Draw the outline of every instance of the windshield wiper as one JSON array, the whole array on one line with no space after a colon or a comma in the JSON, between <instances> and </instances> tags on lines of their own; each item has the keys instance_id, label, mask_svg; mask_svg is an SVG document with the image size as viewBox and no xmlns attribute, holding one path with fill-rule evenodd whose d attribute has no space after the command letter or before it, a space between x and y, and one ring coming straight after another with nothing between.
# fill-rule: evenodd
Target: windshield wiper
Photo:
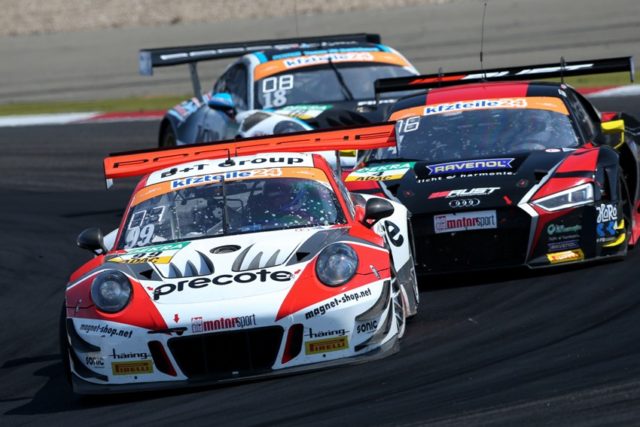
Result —
<instances>
[{"instance_id":1,"label":"windshield wiper","mask_svg":"<svg viewBox=\"0 0 640 427\"><path fill-rule=\"evenodd\" d=\"M352 93L346 84L342 75L331 59L332 58L328 57L328 62L330 66L334 72L338 81L341 86L342 90L343 88L344 95L346 95L347 100L352 101L355 99Z\"/></svg>"}]
</instances>

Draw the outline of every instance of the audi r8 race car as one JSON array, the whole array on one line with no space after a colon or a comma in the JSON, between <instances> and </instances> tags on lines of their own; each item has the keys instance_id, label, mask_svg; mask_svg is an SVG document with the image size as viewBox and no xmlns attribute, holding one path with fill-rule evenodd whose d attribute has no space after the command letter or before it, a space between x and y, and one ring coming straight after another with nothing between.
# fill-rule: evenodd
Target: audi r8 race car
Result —
<instances>
[{"instance_id":1,"label":"audi r8 race car","mask_svg":"<svg viewBox=\"0 0 640 427\"><path fill-rule=\"evenodd\" d=\"M407 97L393 106L389 119L397 121L397 146L370 150L363 155L361 166L346 178L348 189L382 195L401 202L411 210L416 244L416 267L419 273L434 273L514 266L542 267L624 256L629 245L635 244L640 236L638 144L640 125L636 119L624 113L600 113L574 89L563 83L521 81L526 79L633 70L631 57L568 63L535 65L514 68L473 71L377 81L377 91L429 88L425 94Z\"/></svg>"},{"instance_id":2,"label":"audi r8 race car","mask_svg":"<svg viewBox=\"0 0 640 427\"><path fill-rule=\"evenodd\" d=\"M392 124L352 130L244 141L236 144L209 145L119 154L105 159L105 176L109 179L145 174L134 191L119 229L106 240L99 229L87 229L78 238L78 246L94 251L96 256L73 273L67 286L61 321L61 354L75 393L91 394L165 388L249 378L321 367L386 355L396 350L405 328L405 317L416 314L419 295L413 265L407 210L400 204L373 196L350 195L321 155L289 152L314 149L319 142L325 149L384 146L394 142Z\"/></svg>"},{"instance_id":3,"label":"audi r8 race car","mask_svg":"<svg viewBox=\"0 0 640 427\"><path fill-rule=\"evenodd\" d=\"M257 41L140 50L140 74L151 75L153 68L183 64L189 64L195 96L169 110L160 124L159 143L161 147L216 141L240 137L244 138L382 121L384 114L374 99L373 83L376 79L414 75L418 73L406 58L394 49L380 43L380 36L375 34L347 34L329 36ZM239 57L220 77L209 92L202 93L196 67L199 61L222 59ZM383 107L396 99L381 99Z\"/></svg>"}]
</instances>

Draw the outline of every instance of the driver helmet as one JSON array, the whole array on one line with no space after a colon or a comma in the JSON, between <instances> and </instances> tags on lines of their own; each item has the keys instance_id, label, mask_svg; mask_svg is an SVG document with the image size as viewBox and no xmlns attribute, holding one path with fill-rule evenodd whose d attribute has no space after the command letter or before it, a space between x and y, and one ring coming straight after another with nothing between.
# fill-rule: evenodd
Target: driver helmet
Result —
<instances>
[{"instance_id":1,"label":"driver helmet","mask_svg":"<svg viewBox=\"0 0 640 427\"><path fill-rule=\"evenodd\" d=\"M264 198L271 212L277 214L289 214L296 213L302 206L304 195L300 184L293 180L287 179L270 179L265 182L263 189Z\"/></svg>"}]
</instances>

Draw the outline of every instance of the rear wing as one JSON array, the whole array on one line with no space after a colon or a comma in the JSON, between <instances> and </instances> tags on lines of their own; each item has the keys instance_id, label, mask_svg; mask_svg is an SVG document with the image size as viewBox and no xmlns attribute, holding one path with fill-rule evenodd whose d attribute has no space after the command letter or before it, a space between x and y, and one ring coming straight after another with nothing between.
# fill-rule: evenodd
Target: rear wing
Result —
<instances>
[{"instance_id":1,"label":"rear wing","mask_svg":"<svg viewBox=\"0 0 640 427\"><path fill-rule=\"evenodd\" d=\"M386 123L311 132L304 132L233 141L226 141L172 148L143 150L111 154L104 159L104 172L107 188L111 187L114 179L139 176L161 169L188 162L207 159L226 159L233 162L233 157L272 152L306 152L347 150L351 149L364 150L396 146L395 121Z\"/></svg>"},{"instance_id":2,"label":"rear wing","mask_svg":"<svg viewBox=\"0 0 640 427\"><path fill-rule=\"evenodd\" d=\"M239 57L245 54L270 49L282 49L300 46L309 47L321 47L338 46L362 43L381 43L379 34L356 33L352 34L342 34L323 36L302 37L214 44L210 44L146 49L140 49L139 54L139 75L152 76L154 68L185 64L189 65L195 96L201 98L200 84L196 66L197 62L211 60Z\"/></svg>"},{"instance_id":3,"label":"rear wing","mask_svg":"<svg viewBox=\"0 0 640 427\"><path fill-rule=\"evenodd\" d=\"M499 68L424 75L376 80L374 85L377 98L379 93L442 87L487 81L510 81L565 77L572 76L629 71L632 83L634 79L634 61L632 56L570 62L565 62L563 57L559 63L539 64L506 68Z\"/></svg>"}]
</instances>

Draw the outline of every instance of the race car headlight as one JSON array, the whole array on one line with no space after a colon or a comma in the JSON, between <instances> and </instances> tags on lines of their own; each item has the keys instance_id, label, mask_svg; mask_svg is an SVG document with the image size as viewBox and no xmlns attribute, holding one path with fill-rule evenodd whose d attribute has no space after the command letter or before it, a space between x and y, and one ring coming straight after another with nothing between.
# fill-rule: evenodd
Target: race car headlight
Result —
<instances>
[{"instance_id":1,"label":"race car headlight","mask_svg":"<svg viewBox=\"0 0 640 427\"><path fill-rule=\"evenodd\" d=\"M349 245L342 243L335 243L324 248L318 257L316 264L316 273L321 282L328 286L339 286L350 280L354 275L357 269L358 263L358 258L354 249Z\"/></svg>"},{"instance_id":2,"label":"race car headlight","mask_svg":"<svg viewBox=\"0 0 640 427\"><path fill-rule=\"evenodd\" d=\"M282 134L298 132L302 132L308 130L304 126L299 123L290 120L286 120L279 123L275 125L273 134Z\"/></svg>"},{"instance_id":3,"label":"race car headlight","mask_svg":"<svg viewBox=\"0 0 640 427\"><path fill-rule=\"evenodd\" d=\"M548 211L557 211L563 209L576 207L588 204L594 202L594 193L592 184L588 183L547 196L541 198L532 202L536 205L539 206Z\"/></svg>"},{"instance_id":4,"label":"race car headlight","mask_svg":"<svg viewBox=\"0 0 640 427\"><path fill-rule=\"evenodd\" d=\"M128 303L131 297L132 289L129 279L122 272L115 270L110 270L99 273L92 283L91 290L91 296L98 309L110 313L114 313L123 309Z\"/></svg>"}]
</instances>

